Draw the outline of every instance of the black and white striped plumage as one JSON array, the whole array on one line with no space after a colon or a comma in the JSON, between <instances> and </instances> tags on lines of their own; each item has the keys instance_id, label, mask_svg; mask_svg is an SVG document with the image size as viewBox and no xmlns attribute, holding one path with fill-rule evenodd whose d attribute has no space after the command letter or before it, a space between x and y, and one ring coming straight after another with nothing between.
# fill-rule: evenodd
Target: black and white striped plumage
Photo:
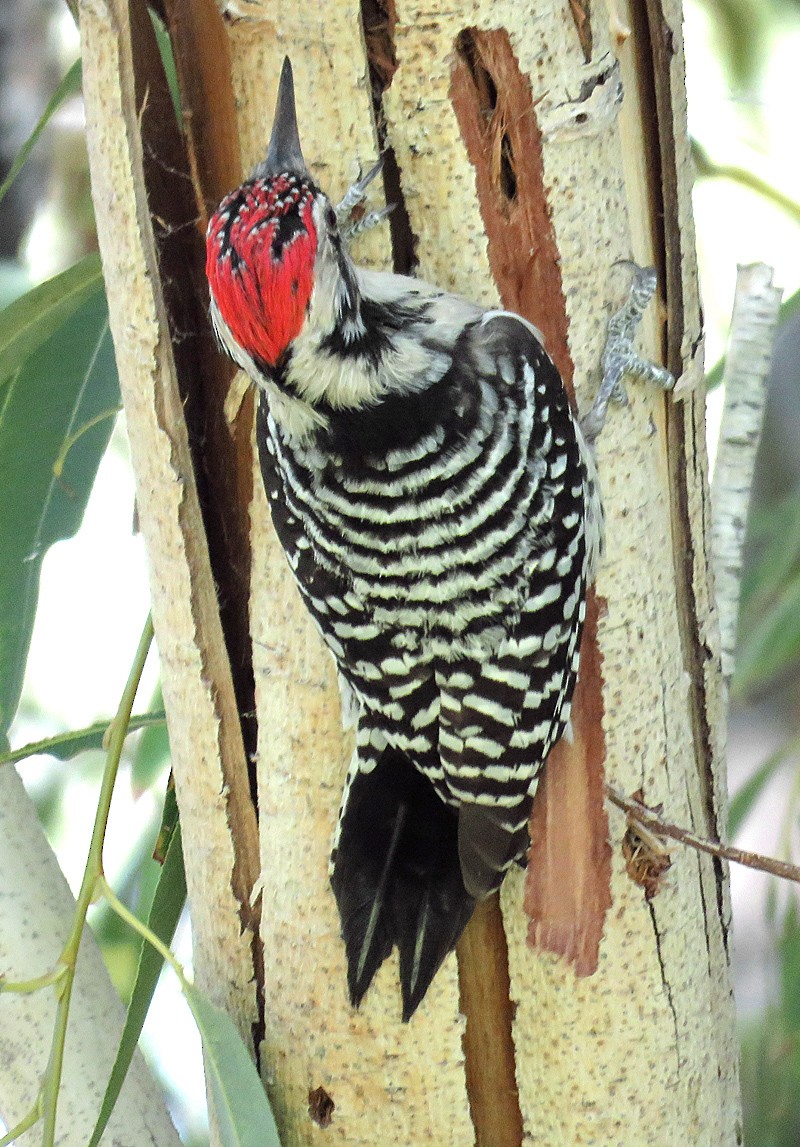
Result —
<instances>
[{"instance_id":1,"label":"black and white striped plumage","mask_svg":"<svg viewBox=\"0 0 800 1147\"><path fill-rule=\"evenodd\" d=\"M356 1004L395 943L399 947L404 1018L411 1016L446 953L454 946L478 899L497 889L509 865L526 857L531 799L544 758L565 730L577 670L585 600L601 544L602 518L593 463L573 416L561 380L534 327L511 313L489 312L418 281L354 268L339 236L331 208L299 160L290 72L285 67L269 158L252 182L225 200L208 230L213 319L224 345L261 387L257 434L263 476L275 526L304 599L333 655L357 716L357 746L345 789L332 859L332 879L347 949L350 996ZM245 277L258 257L272 261L278 301L283 257L304 225L293 210L305 211L304 240L315 232L310 294L302 325L271 363L237 340L232 328L241 320L215 267L225 258ZM251 201L276 179L281 190L266 251L230 239L260 233L264 221L246 219L237 204ZM280 136L290 139L291 166L286 165Z\"/></svg>"}]
</instances>

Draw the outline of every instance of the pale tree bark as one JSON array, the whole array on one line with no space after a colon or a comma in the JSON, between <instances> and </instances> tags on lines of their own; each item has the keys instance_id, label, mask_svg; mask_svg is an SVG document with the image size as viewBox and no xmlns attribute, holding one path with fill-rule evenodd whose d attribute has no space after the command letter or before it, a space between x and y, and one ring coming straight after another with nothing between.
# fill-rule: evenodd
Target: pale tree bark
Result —
<instances>
[{"instance_id":1,"label":"pale tree bark","mask_svg":"<svg viewBox=\"0 0 800 1147\"><path fill-rule=\"evenodd\" d=\"M259 475L252 476L250 613L258 747L260 881L245 763L252 731L238 722L248 690L237 629L214 591L224 573L212 506L221 464L206 442L219 432L224 386L205 359L195 359L206 401L202 435L185 431L185 348L170 349L165 324L177 305L167 262L177 225L152 227L157 76L141 74L151 51L133 0L82 0L81 13L94 192L152 584L185 845L199 974L204 985L253 1034L287 1147L324 1142L421 1144L733 1144L741 1142L735 1033L728 958L730 914L726 872L716 860L676 849L670 870L654 880L620 814L602 810L602 776L707 836L724 826L723 703L706 531L708 493L703 435L702 350L689 188L680 7L677 0L608 3L486 0L468 7L369 0L301 7L270 0L237 0L221 23L207 0L166 2L182 75L191 171L202 214L238 177L231 131L235 101L244 170L263 156L283 54L293 57L304 155L320 183L335 197L387 145L386 192L399 203L389 231L365 237L358 259L415 273L492 306L502 302L536 322L582 409L595 392L607 316L625 293L620 258L658 267L661 300L646 316L641 346L682 380L678 401L631 382L627 409L613 409L598 448L607 517L607 548L583 657L573 743L559 747L534 812L525 914L523 873L509 876L500 899L481 908L409 1026L400 1024L396 962L384 966L357 1015L346 1003L344 959L327 872L328 852L350 746L341 729L333 667L301 605L271 531ZM235 423L231 506L248 509L250 408ZM159 168L176 167L179 149L168 141ZM335 1106L327 1127L315 1121L325 1106L320 1088ZM245 569L250 558L241 539L229 549ZM261 921L248 910L261 889Z\"/></svg>"},{"instance_id":2,"label":"pale tree bark","mask_svg":"<svg viewBox=\"0 0 800 1147\"><path fill-rule=\"evenodd\" d=\"M214 425L207 422L202 404L219 379L219 359L205 330L203 313L194 311L199 230L189 165L198 155L179 139L146 5L124 0L87 0L79 6L92 186L117 361L135 472L138 513L150 560L152 610L160 657L174 773L179 798L198 984L235 1019L244 1038L250 1042L258 1021L259 945L252 919L258 865L256 819L249 791L244 735L230 653L236 641L236 619L228 616L227 649L217 589L227 578L214 578L185 415L193 413L192 433L214 450ZM219 131L215 149L204 157L204 174L217 198L236 176L233 110L224 100L224 84L217 85L217 101L227 115L228 129ZM212 4L184 7L187 37L200 25L194 63L197 82L203 81L204 41L221 32L221 19ZM237 480L236 465L222 444L216 462L225 475L204 505L208 522ZM235 509L225 525L235 535ZM190 376L194 388L191 397L183 387ZM216 405L221 423L224 392ZM241 496L245 516L250 492ZM194 114L202 121L199 97Z\"/></svg>"},{"instance_id":3,"label":"pale tree bark","mask_svg":"<svg viewBox=\"0 0 800 1147\"><path fill-rule=\"evenodd\" d=\"M767 393L767 384L775 335L779 320L782 291L773 285L773 269L763 264L739 265L723 383L725 397L713 478L713 510L711 536L720 623L722 669L727 682L733 676L746 525L756 457L762 431Z\"/></svg>"},{"instance_id":4,"label":"pale tree bark","mask_svg":"<svg viewBox=\"0 0 800 1147\"><path fill-rule=\"evenodd\" d=\"M56 968L74 919L75 901L37 818L36 811L14 767L0 767L0 866L4 884L0 898L0 968L8 982L33 979ZM81 941L74 984L58 1111L58 1143L68 1147L85 1144L93 1131L124 1025L125 1011L92 933L87 927ZM57 1006L55 987L24 994L3 994L0 1027L0 1062L2 1069L0 1116L9 1129L19 1123L33 1108L44 1071L47 1067ZM171 1123L161 1090L137 1051L103 1141L125 1143L127 1147L179 1147L180 1140ZM15 1140L20 1147L41 1143L41 1125L36 1125Z\"/></svg>"}]
</instances>

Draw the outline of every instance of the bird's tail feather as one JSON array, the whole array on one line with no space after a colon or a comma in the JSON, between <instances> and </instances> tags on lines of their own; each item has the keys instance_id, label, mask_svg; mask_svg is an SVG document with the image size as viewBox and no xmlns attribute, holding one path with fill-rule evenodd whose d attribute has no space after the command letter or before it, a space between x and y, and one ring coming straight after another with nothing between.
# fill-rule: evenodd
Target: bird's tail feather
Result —
<instances>
[{"instance_id":1,"label":"bird's tail feather","mask_svg":"<svg viewBox=\"0 0 800 1147\"><path fill-rule=\"evenodd\" d=\"M440 800L429 781L400 753L388 748L372 771L355 775L348 789L331 879L340 914L348 964L348 988L353 1005L358 1006L381 963L396 945L399 949L404 1021L410 1020L447 953L453 949L474 909L475 899L465 891L459 862L457 813Z\"/></svg>"}]
</instances>

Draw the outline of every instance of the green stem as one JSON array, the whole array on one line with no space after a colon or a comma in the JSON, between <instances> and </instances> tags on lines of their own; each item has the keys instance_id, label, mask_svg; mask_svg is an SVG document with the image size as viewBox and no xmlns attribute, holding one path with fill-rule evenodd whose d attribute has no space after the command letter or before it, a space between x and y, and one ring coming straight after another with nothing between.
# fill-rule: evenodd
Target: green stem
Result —
<instances>
[{"instance_id":1,"label":"green stem","mask_svg":"<svg viewBox=\"0 0 800 1147\"><path fill-rule=\"evenodd\" d=\"M41 1097L43 1121L42 1147L54 1147L58 1096L61 1082L68 1017L79 947L88 909L95 897L98 884L102 877L102 855L104 839L114 786L133 705L145 662L153 637L152 618L148 616L118 710L110 728L108 751L84 874L76 905L72 928L61 955L60 962L66 971L59 983L58 1001L49 1061L43 1083Z\"/></svg>"},{"instance_id":2,"label":"green stem","mask_svg":"<svg viewBox=\"0 0 800 1147\"><path fill-rule=\"evenodd\" d=\"M20 1122L9 1130L0 1140L0 1147L7 1147L20 1137L26 1131L36 1124L41 1117L40 1100L39 1098L32 1108Z\"/></svg>"},{"instance_id":3,"label":"green stem","mask_svg":"<svg viewBox=\"0 0 800 1147\"><path fill-rule=\"evenodd\" d=\"M75 444L82 436L96 425L111 418L115 418L122 409L119 405L100 412L92 417L75 432L66 438L52 468L55 477L60 479L69 452ZM106 332L108 328L106 324Z\"/></svg>"},{"instance_id":4,"label":"green stem","mask_svg":"<svg viewBox=\"0 0 800 1147\"><path fill-rule=\"evenodd\" d=\"M118 898L104 876L100 874L97 881L96 889L99 896L103 896L112 910L126 923L148 942L174 970L179 980L182 989L186 986L187 982L183 967L166 944Z\"/></svg>"},{"instance_id":5,"label":"green stem","mask_svg":"<svg viewBox=\"0 0 800 1147\"><path fill-rule=\"evenodd\" d=\"M54 969L35 978L23 981L7 981L0 975L0 993L28 994L56 984L67 972L63 964L59 964Z\"/></svg>"}]
</instances>

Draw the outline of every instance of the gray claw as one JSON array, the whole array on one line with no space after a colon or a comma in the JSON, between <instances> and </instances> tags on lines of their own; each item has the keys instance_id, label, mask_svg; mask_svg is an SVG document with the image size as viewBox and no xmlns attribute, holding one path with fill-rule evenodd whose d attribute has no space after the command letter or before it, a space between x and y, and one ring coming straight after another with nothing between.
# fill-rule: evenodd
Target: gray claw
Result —
<instances>
[{"instance_id":1,"label":"gray claw","mask_svg":"<svg viewBox=\"0 0 800 1147\"><path fill-rule=\"evenodd\" d=\"M351 240L358 235L367 230L378 225L393 212L396 205L392 203L382 208L367 213L364 217L353 224L346 225L342 230L343 237L347 240Z\"/></svg>"},{"instance_id":2,"label":"gray claw","mask_svg":"<svg viewBox=\"0 0 800 1147\"><path fill-rule=\"evenodd\" d=\"M674 387L674 378L668 370L641 358L634 347L634 336L643 314L654 294L657 282L655 267L641 268L631 261L625 260L615 264L632 268L633 276L628 297L622 307L609 319L607 338L601 361L603 376L599 391L590 410L580 423L587 442L594 442L603 428L610 400L627 406L627 396L621 379L627 375L652 383L666 390Z\"/></svg>"},{"instance_id":3,"label":"gray claw","mask_svg":"<svg viewBox=\"0 0 800 1147\"><path fill-rule=\"evenodd\" d=\"M366 199L366 192L369 185L382 169L383 165L383 157L381 156L365 175L359 177L357 181L349 187L343 198L335 208L337 219L340 224L346 225L352 213L353 209Z\"/></svg>"}]
</instances>

